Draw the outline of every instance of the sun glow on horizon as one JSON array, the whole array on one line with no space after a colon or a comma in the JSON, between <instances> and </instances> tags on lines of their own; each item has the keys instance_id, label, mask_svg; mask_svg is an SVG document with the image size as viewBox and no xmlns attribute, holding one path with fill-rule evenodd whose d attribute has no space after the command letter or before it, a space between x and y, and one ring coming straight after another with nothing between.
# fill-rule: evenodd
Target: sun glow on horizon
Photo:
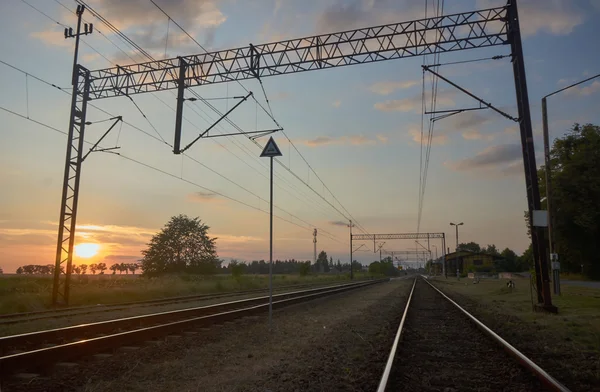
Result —
<instances>
[{"instance_id":1,"label":"sun glow on horizon","mask_svg":"<svg viewBox=\"0 0 600 392\"><path fill-rule=\"evenodd\" d=\"M100 250L100 246L99 244L91 243L82 243L75 246L75 255L82 258L90 258L98 254L99 248Z\"/></svg>"}]
</instances>

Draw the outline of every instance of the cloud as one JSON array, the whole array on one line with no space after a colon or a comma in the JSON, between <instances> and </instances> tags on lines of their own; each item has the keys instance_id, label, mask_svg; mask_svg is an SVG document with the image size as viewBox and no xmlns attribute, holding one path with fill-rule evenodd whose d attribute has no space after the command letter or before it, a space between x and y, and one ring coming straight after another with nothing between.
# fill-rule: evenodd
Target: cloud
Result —
<instances>
[{"instance_id":1,"label":"cloud","mask_svg":"<svg viewBox=\"0 0 600 392\"><path fill-rule=\"evenodd\" d=\"M463 112L451 117L447 123L451 129L461 132L462 137L466 140L493 140L496 135L490 134L485 134L481 132L485 125L489 123L494 119L491 114L485 115L478 112Z\"/></svg>"},{"instance_id":2,"label":"cloud","mask_svg":"<svg viewBox=\"0 0 600 392\"><path fill-rule=\"evenodd\" d=\"M573 87L567 90L565 90L565 94L573 96L578 96L582 97L585 96L589 96L598 92L600 92L600 81L596 80L593 83L585 85L581 85Z\"/></svg>"},{"instance_id":3,"label":"cloud","mask_svg":"<svg viewBox=\"0 0 600 392\"><path fill-rule=\"evenodd\" d=\"M504 144L489 147L478 153L473 157L450 163L447 165L454 170L459 171L467 171L472 170L496 168L508 165L507 168L514 164L517 160L522 159L522 150L520 144Z\"/></svg>"},{"instance_id":4,"label":"cloud","mask_svg":"<svg viewBox=\"0 0 600 392\"><path fill-rule=\"evenodd\" d=\"M217 245L222 244L234 244L254 242L260 242L265 240L257 237L249 236L240 236L224 234L215 234L214 237L218 238Z\"/></svg>"},{"instance_id":5,"label":"cloud","mask_svg":"<svg viewBox=\"0 0 600 392\"><path fill-rule=\"evenodd\" d=\"M123 262L135 262L140 260L142 256L138 255L115 255L111 254L104 257L103 261L108 262L118 263Z\"/></svg>"},{"instance_id":6,"label":"cloud","mask_svg":"<svg viewBox=\"0 0 600 392\"><path fill-rule=\"evenodd\" d=\"M342 102L339 100L337 100L332 103L332 104L335 108L339 108L341 106Z\"/></svg>"},{"instance_id":7,"label":"cloud","mask_svg":"<svg viewBox=\"0 0 600 392\"><path fill-rule=\"evenodd\" d=\"M289 93L285 92L278 92L272 96L271 100L285 100L290 98L291 96Z\"/></svg>"},{"instance_id":8,"label":"cloud","mask_svg":"<svg viewBox=\"0 0 600 392\"><path fill-rule=\"evenodd\" d=\"M520 25L521 31L523 36L530 36L542 32L557 35L566 35L571 33L575 27L583 23L586 15L584 10L573 1L569 0L530 0L519 3ZM495 6L502 6L507 3L503 0L478 0L477 5L478 8L487 8Z\"/></svg>"},{"instance_id":9,"label":"cloud","mask_svg":"<svg viewBox=\"0 0 600 392\"><path fill-rule=\"evenodd\" d=\"M383 102L379 102L374 105L375 109L380 111L387 112L399 111L400 112L411 112L420 113L422 108L422 95L415 96L408 98L396 100L388 100ZM455 102L453 98L456 93L449 91L439 91L437 95L437 106L438 108L455 106Z\"/></svg>"},{"instance_id":10,"label":"cloud","mask_svg":"<svg viewBox=\"0 0 600 392\"><path fill-rule=\"evenodd\" d=\"M302 141L300 142L310 147L317 147L329 145L351 145L355 146L364 145L375 145L379 143L383 144L387 143L389 139L384 135L376 135L375 138L370 138L366 136L362 135L350 135L348 136L334 137L324 136L320 136L316 138L309 140Z\"/></svg>"},{"instance_id":11,"label":"cloud","mask_svg":"<svg viewBox=\"0 0 600 392\"><path fill-rule=\"evenodd\" d=\"M220 198L214 193L197 191L187 195L187 200L193 202L223 202L224 200Z\"/></svg>"},{"instance_id":12,"label":"cloud","mask_svg":"<svg viewBox=\"0 0 600 392\"><path fill-rule=\"evenodd\" d=\"M347 222L339 221L332 221L328 222L330 225L341 226L348 226L348 224Z\"/></svg>"},{"instance_id":13,"label":"cloud","mask_svg":"<svg viewBox=\"0 0 600 392\"><path fill-rule=\"evenodd\" d=\"M166 28L167 17L156 7L150 1L142 0L130 0L126 1L118 0L96 0L93 4L94 8L114 25L122 30L143 26L153 26L162 21ZM198 27L205 27L219 25L224 22L226 18L217 6L217 2L213 0L157 0L156 3L168 14L181 25L187 29L193 26Z\"/></svg>"},{"instance_id":14,"label":"cloud","mask_svg":"<svg viewBox=\"0 0 600 392\"><path fill-rule=\"evenodd\" d=\"M591 4L596 10L600 11L600 0L590 0Z\"/></svg>"},{"instance_id":15,"label":"cloud","mask_svg":"<svg viewBox=\"0 0 600 392\"><path fill-rule=\"evenodd\" d=\"M426 132L424 132L422 141L421 138L421 131L413 128L408 131L408 133L412 138L413 141L417 143L426 144L428 143L428 137ZM431 145L445 145L448 141L448 136L445 134L438 134L433 134L431 141Z\"/></svg>"},{"instance_id":16,"label":"cloud","mask_svg":"<svg viewBox=\"0 0 600 392\"><path fill-rule=\"evenodd\" d=\"M414 86L418 84L418 81L414 80L408 81L400 81L392 82L388 81L375 83L369 87L369 90L374 93L381 95L388 95L399 89L406 89Z\"/></svg>"},{"instance_id":17,"label":"cloud","mask_svg":"<svg viewBox=\"0 0 600 392\"><path fill-rule=\"evenodd\" d=\"M328 33L347 30L369 26L379 25L408 20L418 19L424 16L424 7L414 1L405 0L400 2L386 0L356 1L349 3L339 0L337 0L317 17L315 29L319 33Z\"/></svg>"},{"instance_id":18,"label":"cloud","mask_svg":"<svg viewBox=\"0 0 600 392\"><path fill-rule=\"evenodd\" d=\"M150 53L153 57L162 58L165 54L165 44L168 38L168 50L180 53L193 50L197 51L195 43L184 33L175 28L172 23L167 34L168 18L148 0L96 0L89 3L92 7L116 27L129 36L132 40ZM217 6L217 0L157 0L156 3L174 20L186 29L192 37L210 47L214 39L215 29L226 21L226 17ZM37 38L48 44L72 47L72 42L65 40L62 31L56 31L54 27L48 31L30 33L33 37ZM132 59L118 51L108 58L117 63L130 63ZM130 52L129 54L137 61L147 60ZM110 38L115 34L104 33ZM65 19L72 16L65 13Z\"/></svg>"},{"instance_id":19,"label":"cloud","mask_svg":"<svg viewBox=\"0 0 600 392\"><path fill-rule=\"evenodd\" d=\"M40 40L44 43L48 45L58 46L68 48L70 48L74 45L71 41L64 38L64 31L57 31L53 29L47 31L33 32L29 34L32 37Z\"/></svg>"}]
</instances>

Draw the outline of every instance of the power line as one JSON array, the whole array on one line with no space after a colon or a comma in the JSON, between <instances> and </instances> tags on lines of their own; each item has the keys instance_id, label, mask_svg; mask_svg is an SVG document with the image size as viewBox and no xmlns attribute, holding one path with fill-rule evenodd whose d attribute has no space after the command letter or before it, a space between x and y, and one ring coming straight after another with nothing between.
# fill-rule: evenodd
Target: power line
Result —
<instances>
[{"instance_id":1,"label":"power line","mask_svg":"<svg viewBox=\"0 0 600 392\"><path fill-rule=\"evenodd\" d=\"M155 60L152 56L128 37L92 8L83 1L75 0L80 4L84 5L89 9L91 14L99 20L123 40L139 52L144 56L151 60ZM282 166L310 189L343 216L346 217L340 211L315 190L279 161ZM206 52L208 51L198 42L180 25L161 9L157 4L153 2L162 12L202 49ZM169 145L137 104L129 97L139 111L158 135L162 142ZM323 182L294 145L294 147L311 170L345 211L350 214ZM255 100L262 110L270 116L275 123L279 125L272 114L272 110L261 81L261 85L266 101L269 106L270 114L255 98ZM131 57L106 36L102 34L107 40L133 60ZM203 98L199 96L196 92L192 90L194 94L198 96L204 102L211 107L218 113L220 112ZM241 134L245 132L229 119L225 118L229 123L240 131ZM66 6L59 1L54 0L60 5L68 10ZM357 225L363 232L367 232L358 223ZM248 91L239 81L237 82L247 91ZM103 58L112 63L104 55ZM254 140L252 141L260 147L260 145ZM293 144L290 139L286 136L289 142ZM92 49L101 55L98 51L93 48ZM53 20L47 14L45 16ZM59 24L61 23L55 20L54 21Z\"/></svg>"},{"instance_id":2,"label":"power line","mask_svg":"<svg viewBox=\"0 0 600 392\"><path fill-rule=\"evenodd\" d=\"M288 141L298 153L310 169L330 193L338 203L346 212L350 217L351 215L339 201L331 191L325 184L293 143L286 134L282 131ZM167 13L153 0L149 0L179 28L198 46L207 53L209 52L178 23ZM266 96L266 92L259 78L259 83L260 83L268 105L270 110L270 116L277 125L281 127L274 117L270 105ZM301 181L317 194L343 216L348 220L351 219L347 217L336 208L311 187L303 181ZM283 164L280 160L276 159L276 161L297 178L299 179L299 177ZM356 222L357 227L366 234L366 232L362 226ZM239 81L237 81L240 86L247 92L249 92L244 85ZM251 140L256 144L260 147L260 145L255 140ZM263 110L268 114L268 112L260 105ZM195 91L194 93L199 96ZM258 103L255 97L255 101ZM232 122L228 120L228 122Z\"/></svg>"},{"instance_id":3,"label":"power line","mask_svg":"<svg viewBox=\"0 0 600 392\"><path fill-rule=\"evenodd\" d=\"M42 83L57 89L63 93L70 96L73 94L67 90L69 88L64 88L57 85L53 83L47 81L24 70L16 66L6 62L0 59L0 63L1 63L38 81ZM140 128L133 124L123 120L123 123L136 130L162 143L165 142L155 136ZM88 105L111 117L116 117L115 115L105 110L90 102Z\"/></svg>"},{"instance_id":4,"label":"power line","mask_svg":"<svg viewBox=\"0 0 600 392\"><path fill-rule=\"evenodd\" d=\"M184 178L181 176L177 176L164 170L130 157L117 153L120 158L130 161L168 176L182 181L195 186L206 191L217 195L245 206L269 215L269 211L267 211L225 194L211 189ZM25 116L17 112L11 110L4 107L0 106L0 110L2 110L26 120L37 124L58 133L66 136L67 133L57 128L37 120ZM301 228L308 231L312 230L314 226L308 224L310 227L303 226L280 216L274 214L275 217L281 220ZM334 238L328 238L343 244L345 243ZM87 144L94 144L88 141L83 141Z\"/></svg>"},{"instance_id":5,"label":"power line","mask_svg":"<svg viewBox=\"0 0 600 392\"><path fill-rule=\"evenodd\" d=\"M2 60L0 60L1 63L15 70L31 77L40 82L58 89L62 92L68 95L72 95L68 91L29 73L17 67ZM217 172L211 168L190 156L186 155L187 158L193 161L230 182L263 201L268 202L258 195ZM0 107L3 110L12 114L53 130L62 134L66 135L67 133L56 128L25 116L6 108ZM295 215L277 206L274 206L277 208L311 227L318 227L307 222ZM133 102L134 104L146 119L145 114L141 110L137 104ZM115 117L110 113L103 110L104 109L97 108L106 114ZM333 234L328 232L321 228L320 229L321 231L335 237ZM93 123L100 123L108 120L101 120L100 121L96 121ZM155 137L145 132L143 133L156 139ZM128 125L133 126L132 124L127 123ZM148 123L152 126L152 123Z\"/></svg>"}]
</instances>

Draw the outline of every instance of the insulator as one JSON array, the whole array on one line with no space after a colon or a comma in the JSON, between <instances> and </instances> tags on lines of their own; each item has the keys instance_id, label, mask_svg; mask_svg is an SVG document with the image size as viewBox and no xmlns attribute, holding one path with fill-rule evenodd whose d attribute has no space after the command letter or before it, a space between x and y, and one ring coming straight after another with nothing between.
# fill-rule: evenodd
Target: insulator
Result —
<instances>
[{"instance_id":1,"label":"insulator","mask_svg":"<svg viewBox=\"0 0 600 392\"><path fill-rule=\"evenodd\" d=\"M89 33L91 34L93 31L93 25L91 22L89 25Z\"/></svg>"},{"instance_id":2,"label":"insulator","mask_svg":"<svg viewBox=\"0 0 600 392\"><path fill-rule=\"evenodd\" d=\"M68 28L65 28L64 31L64 35L65 39L68 38Z\"/></svg>"},{"instance_id":3,"label":"insulator","mask_svg":"<svg viewBox=\"0 0 600 392\"><path fill-rule=\"evenodd\" d=\"M88 25L86 22L84 25L84 33L87 34L88 32Z\"/></svg>"},{"instance_id":4,"label":"insulator","mask_svg":"<svg viewBox=\"0 0 600 392\"><path fill-rule=\"evenodd\" d=\"M71 28L69 28L69 36L73 36L73 29Z\"/></svg>"}]
</instances>

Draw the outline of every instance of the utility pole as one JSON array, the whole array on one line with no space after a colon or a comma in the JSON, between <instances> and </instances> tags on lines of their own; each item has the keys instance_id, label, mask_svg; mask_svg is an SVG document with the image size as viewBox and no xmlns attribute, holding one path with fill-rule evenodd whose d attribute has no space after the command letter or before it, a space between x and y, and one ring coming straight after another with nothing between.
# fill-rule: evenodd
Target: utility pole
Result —
<instances>
[{"instance_id":1,"label":"utility pole","mask_svg":"<svg viewBox=\"0 0 600 392\"><path fill-rule=\"evenodd\" d=\"M315 228L313 232L313 236L314 252L314 264L318 263L317 262L317 228ZM319 268L320 270L320 267Z\"/></svg>"},{"instance_id":2,"label":"utility pole","mask_svg":"<svg viewBox=\"0 0 600 392\"><path fill-rule=\"evenodd\" d=\"M60 303L68 306L70 287L70 282L75 236L77 212L83 153L85 122L85 117L90 86L89 71L78 65L78 53L80 36L93 33L93 24L84 24L84 31L81 32L82 16L85 9L84 5L78 5L76 12L78 20L75 34L72 28L65 28L64 34L65 38L75 38L75 46L73 63L72 78L71 82L73 87L67 149L66 154L58 234L52 295L52 305L56 307ZM64 265L65 282L61 282L60 277ZM79 81L83 82L81 87ZM62 296L62 301L58 298Z\"/></svg>"},{"instance_id":3,"label":"utility pole","mask_svg":"<svg viewBox=\"0 0 600 392\"><path fill-rule=\"evenodd\" d=\"M379 259L380 264L382 260L382 248L385 243L386 242L382 242L378 244L379 256L380 256Z\"/></svg>"},{"instance_id":4,"label":"utility pole","mask_svg":"<svg viewBox=\"0 0 600 392\"><path fill-rule=\"evenodd\" d=\"M517 104L519 116L519 122L524 168L524 172L527 192L528 216L531 229L531 235L532 247L535 264L538 308L554 313L558 312L557 307L552 304L550 289L549 274L545 249L543 245L543 232L541 227L534 226L533 217L534 211L539 211L541 206L533 135L523 52L517 0L511 0L507 7L507 37L511 47L513 71Z\"/></svg>"},{"instance_id":5,"label":"utility pole","mask_svg":"<svg viewBox=\"0 0 600 392\"><path fill-rule=\"evenodd\" d=\"M551 262L554 287L554 294L560 295L560 264L558 260L558 254L554 253L553 238L553 220L551 204L552 202L552 195L551 176L552 168L551 163L548 124L547 98L558 93L594 79L600 77L600 73L591 77L565 87L548 94L542 98L543 137L544 143L545 171L547 212L548 240L549 251Z\"/></svg>"},{"instance_id":6,"label":"utility pole","mask_svg":"<svg viewBox=\"0 0 600 392\"><path fill-rule=\"evenodd\" d=\"M348 226L350 229L350 279L353 280L353 255L352 232L352 228L354 225L352 224L352 220L349 220L349 224Z\"/></svg>"},{"instance_id":7,"label":"utility pole","mask_svg":"<svg viewBox=\"0 0 600 392\"><path fill-rule=\"evenodd\" d=\"M453 226L455 226L456 230L456 259L455 257L456 263L456 273L457 279L460 277L458 260L459 256L458 254L459 250L458 230L458 227L464 224L463 222L457 223L459 224L453 223L451 221L450 225Z\"/></svg>"}]
</instances>

